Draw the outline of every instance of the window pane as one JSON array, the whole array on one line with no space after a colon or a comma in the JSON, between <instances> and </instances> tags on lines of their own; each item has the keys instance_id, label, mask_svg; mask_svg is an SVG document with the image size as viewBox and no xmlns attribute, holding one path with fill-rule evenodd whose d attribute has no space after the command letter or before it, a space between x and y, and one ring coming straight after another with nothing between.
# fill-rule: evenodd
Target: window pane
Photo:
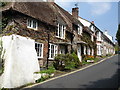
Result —
<instances>
[{"instance_id":1,"label":"window pane","mask_svg":"<svg viewBox=\"0 0 120 90\"><path fill-rule=\"evenodd\" d=\"M28 26L31 27L31 25L32 21L30 20L28 20Z\"/></svg>"},{"instance_id":2,"label":"window pane","mask_svg":"<svg viewBox=\"0 0 120 90\"><path fill-rule=\"evenodd\" d=\"M59 23L57 26L56 33L55 31L56 36L59 36Z\"/></svg>"},{"instance_id":3,"label":"window pane","mask_svg":"<svg viewBox=\"0 0 120 90\"><path fill-rule=\"evenodd\" d=\"M63 27L62 38L64 38L64 25Z\"/></svg>"},{"instance_id":4,"label":"window pane","mask_svg":"<svg viewBox=\"0 0 120 90\"><path fill-rule=\"evenodd\" d=\"M40 44L39 53L40 58L42 55L42 44Z\"/></svg>"},{"instance_id":5,"label":"window pane","mask_svg":"<svg viewBox=\"0 0 120 90\"><path fill-rule=\"evenodd\" d=\"M80 27L78 27L78 34L80 34Z\"/></svg>"},{"instance_id":6,"label":"window pane","mask_svg":"<svg viewBox=\"0 0 120 90\"><path fill-rule=\"evenodd\" d=\"M37 56L41 58L43 54L42 55L43 51L43 45L39 43L35 43L35 47L37 54Z\"/></svg>"},{"instance_id":7,"label":"window pane","mask_svg":"<svg viewBox=\"0 0 120 90\"><path fill-rule=\"evenodd\" d=\"M55 44L55 57L57 53L57 46Z\"/></svg>"},{"instance_id":8,"label":"window pane","mask_svg":"<svg viewBox=\"0 0 120 90\"><path fill-rule=\"evenodd\" d=\"M51 58L55 57L54 56L54 45L51 45Z\"/></svg>"},{"instance_id":9,"label":"window pane","mask_svg":"<svg viewBox=\"0 0 120 90\"><path fill-rule=\"evenodd\" d=\"M59 37L61 37L61 33L62 25L59 25Z\"/></svg>"},{"instance_id":10,"label":"window pane","mask_svg":"<svg viewBox=\"0 0 120 90\"><path fill-rule=\"evenodd\" d=\"M36 21L33 21L33 28L36 28L37 25L35 24L37 24Z\"/></svg>"},{"instance_id":11,"label":"window pane","mask_svg":"<svg viewBox=\"0 0 120 90\"><path fill-rule=\"evenodd\" d=\"M57 37L58 35L58 28L57 28L55 33L56 35Z\"/></svg>"}]
</instances>

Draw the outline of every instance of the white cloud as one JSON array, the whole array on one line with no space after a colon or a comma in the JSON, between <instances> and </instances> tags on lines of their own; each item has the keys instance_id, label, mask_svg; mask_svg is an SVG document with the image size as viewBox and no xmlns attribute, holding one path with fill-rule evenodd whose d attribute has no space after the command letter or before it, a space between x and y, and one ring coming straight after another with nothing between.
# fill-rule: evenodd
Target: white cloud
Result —
<instances>
[{"instance_id":1,"label":"white cloud","mask_svg":"<svg viewBox=\"0 0 120 90\"><path fill-rule=\"evenodd\" d=\"M111 3L109 2L89 2L88 4L92 5L91 6L91 10L90 10L92 15L101 15L107 13L111 8Z\"/></svg>"}]
</instances>

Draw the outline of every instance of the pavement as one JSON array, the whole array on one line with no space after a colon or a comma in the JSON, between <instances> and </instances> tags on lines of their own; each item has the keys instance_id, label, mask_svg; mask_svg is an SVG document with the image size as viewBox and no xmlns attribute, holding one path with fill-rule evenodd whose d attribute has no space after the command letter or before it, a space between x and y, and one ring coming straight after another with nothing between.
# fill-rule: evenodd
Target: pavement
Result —
<instances>
[{"instance_id":1,"label":"pavement","mask_svg":"<svg viewBox=\"0 0 120 90\"><path fill-rule=\"evenodd\" d=\"M114 56L105 60L101 61L99 62L101 63L94 64L86 68L78 70L75 72L65 75L62 76L58 78L52 79L36 85L30 86L26 88L23 89L34 88L86 88L87 89L92 88L118 88L120 85L119 81L118 79L120 75L118 75L118 71L120 71L120 68L118 66L120 63L120 59L119 61L120 55L115 55L117 56Z\"/></svg>"}]
</instances>

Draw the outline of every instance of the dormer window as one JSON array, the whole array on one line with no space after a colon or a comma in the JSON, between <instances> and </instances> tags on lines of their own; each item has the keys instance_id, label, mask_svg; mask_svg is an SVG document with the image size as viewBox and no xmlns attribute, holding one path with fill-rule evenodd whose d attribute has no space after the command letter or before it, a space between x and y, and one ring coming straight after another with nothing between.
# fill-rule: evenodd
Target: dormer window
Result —
<instances>
[{"instance_id":1,"label":"dormer window","mask_svg":"<svg viewBox=\"0 0 120 90\"><path fill-rule=\"evenodd\" d=\"M82 35L82 29L83 29L81 25L78 25L78 34L81 35Z\"/></svg>"},{"instance_id":2,"label":"dormer window","mask_svg":"<svg viewBox=\"0 0 120 90\"><path fill-rule=\"evenodd\" d=\"M92 25L90 29L93 31L94 31L94 27Z\"/></svg>"},{"instance_id":3,"label":"dormer window","mask_svg":"<svg viewBox=\"0 0 120 90\"><path fill-rule=\"evenodd\" d=\"M28 19L27 22L27 28L33 29L36 30L38 29L38 22L36 20Z\"/></svg>"},{"instance_id":4,"label":"dormer window","mask_svg":"<svg viewBox=\"0 0 120 90\"><path fill-rule=\"evenodd\" d=\"M63 39L65 39L65 26L61 24L58 23L57 27L58 25L58 27L56 31L56 37Z\"/></svg>"}]
</instances>

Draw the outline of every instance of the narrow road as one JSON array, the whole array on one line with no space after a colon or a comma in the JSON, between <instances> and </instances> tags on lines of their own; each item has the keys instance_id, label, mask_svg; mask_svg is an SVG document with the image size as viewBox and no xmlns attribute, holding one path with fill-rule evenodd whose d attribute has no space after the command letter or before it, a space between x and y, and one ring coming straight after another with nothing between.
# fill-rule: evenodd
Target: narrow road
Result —
<instances>
[{"instance_id":1,"label":"narrow road","mask_svg":"<svg viewBox=\"0 0 120 90\"><path fill-rule=\"evenodd\" d=\"M118 55L113 57L109 59L108 59L103 62L86 69L77 72L63 77L50 81L47 82L39 85L37 85L31 88L118 88L119 83L118 82L118 71L120 68L118 68L118 66L120 63L118 60L118 57L120 60L120 55Z\"/></svg>"}]
</instances>

